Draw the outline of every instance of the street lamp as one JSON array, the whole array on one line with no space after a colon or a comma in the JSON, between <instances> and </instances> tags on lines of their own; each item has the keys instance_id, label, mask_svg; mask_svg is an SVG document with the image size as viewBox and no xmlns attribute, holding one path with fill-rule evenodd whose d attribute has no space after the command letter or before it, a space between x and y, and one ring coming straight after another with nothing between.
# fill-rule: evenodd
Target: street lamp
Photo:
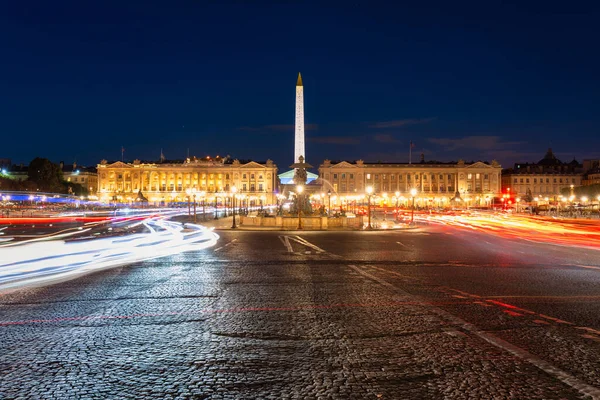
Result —
<instances>
[{"instance_id":1,"label":"street lamp","mask_svg":"<svg viewBox=\"0 0 600 400\"><path fill-rule=\"evenodd\" d=\"M190 201L191 189L187 187L185 191L187 196L188 210L188 218L192 217L191 216L191 206Z\"/></svg>"},{"instance_id":2,"label":"street lamp","mask_svg":"<svg viewBox=\"0 0 600 400\"><path fill-rule=\"evenodd\" d=\"M233 186L231 187L232 207L232 214L233 218L232 229L236 229L237 228L236 223L235 205L235 201L237 189L235 186Z\"/></svg>"},{"instance_id":3,"label":"street lamp","mask_svg":"<svg viewBox=\"0 0 600 400\"><path fill-rule=\"evenodd\" d=\"M398 217L399 213L398 205L400 193L401 192L397 191L395 192L396 202L396 221L398 221Z\"/></svg>"},{"instance_id":4,"label":"street lamp","mask_svg":"<svg viewBox=\"0 0 600 400\"><path fill-rule=\"evenodd\" d=\"M331 190L328 190L328 216L330 215L331 205Z\"/></svg>"},{"instance_id":5,"label":"street lamp","mask_svg":"<svg viewBox=\"0 0 600 400\"><path fill-rule=\"evenodd\" d=\"M301 216L301 195L303 191L303 186L301 185L297 185L296 190L297 188L297 197L298 217L298 225L297 229L300 230L302 229Z\"/></svg>"},{"instance_id":6,"label":"street lamp","mask_svg":"<svg viewBox=\"0 0 600 400\"><path fill-rule=\"evenodd\" d=\"M414 220L415 199L415 198L417 194L417 189L415 188L411 188L410 192L412 199L411 218L411 225L413 224Z\"/></svg>"},{"instance_id":7,"label":"street lamp","mask_svg":"<svg viewBox=\"0 0 600 400\"><path fill-rule=\"evenodd\" d=\"M196 204L196 189L195 187L191 189L191 191L193 198L194 218L194 223L198 222L197 221Z\"/></svg>"},{"instance_id":8,"label":"street lamp","mask_svg":"<svg viewBox=\"0 0 600 400\"><path fill-rule=\"evenodd\" d=\"M371 213L370 204L371 196L373 192L373 188L372 186L368 186L366 189L367 195L368 204L367 204L368 224L367 229L370 230L372 229L371 222Z\"/></svg>"}]
</instances>

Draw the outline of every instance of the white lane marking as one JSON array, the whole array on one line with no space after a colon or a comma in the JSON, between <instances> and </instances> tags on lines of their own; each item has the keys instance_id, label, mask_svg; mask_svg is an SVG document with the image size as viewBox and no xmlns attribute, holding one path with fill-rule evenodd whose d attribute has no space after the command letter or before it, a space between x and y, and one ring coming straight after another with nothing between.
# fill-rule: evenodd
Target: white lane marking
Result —
<instances>
[{"instance_id":1,"label":"white lane marking","mask_svg":"<svg viewBox=\"0 0 600 400\"><path fill-rule=\"evenodd\" d=\"M289 237L284 235L279 235L279 238L283 244L286 248L289 253L293 253L293 249L289 241Z\"/></svg>"},{"instance_id":2,"label":"white lane marking","mask_svg":"<svg viewBox=\"0 0 600 400\"><path fill-rule=\"evenodd\" d=\"M482 331L474 325L467 322L446 311L431 305L429 309L444 318L459 326L466 331L475 335L495 346L502 349L531 364L550 375L558 379L562 382L578 391L584 395L590 396L595 399L600 399L600 389L585 383L568 373L552 365L546 361L488 332ZM387 287L396 292L401 292L406 295L408 294L390 283L367 272L355 265L349 265L353 270L367 278L379 283L383 286ZM421 300L419 296L411 296L418 300Z\"/></svg>"},{"instance_id":3,"label":"white lane marking","mask_svg":"<svg viewBox=\"0 0 600 400\"><path fill-rule=\"evenodd\" d=\"M239 239L233 239L233 240L229 242L223 246L220 247L215 249L214 251L216 252L230 245L238 240Z\"/></svg>"},{"instance_id":4,"label":"white lane marking","mask_svg":"<svg viewBox=\"0 0 600 400\"><path fill-rule=\"evenodd\" d=\"M408 248L410 247L406 245L401 242L397 241L396 243L404 247L404 248Z\"/></svg>"},{"instance_id":5,"label":"white lane marking","mask_svg":"<svg viewBox=\"0 0 600 400\"><path fill-rule=\"evenodd\" d=\"M289 239L291 239L297 242L313 249L321 253L326 253L326 251L315 245L311 243L297 235L292 235L294 236L289 236Z\"/></svg>"}]
</instances>

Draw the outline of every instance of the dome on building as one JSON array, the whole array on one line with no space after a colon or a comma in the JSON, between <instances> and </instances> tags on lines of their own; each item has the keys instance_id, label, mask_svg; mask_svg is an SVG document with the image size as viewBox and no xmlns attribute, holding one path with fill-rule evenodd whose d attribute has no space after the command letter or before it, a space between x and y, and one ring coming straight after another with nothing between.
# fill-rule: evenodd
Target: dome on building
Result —
<instances>
[{"instance_id":1,"label":"dome on building","mask_svg":"<svg viewBox=\"0 0 600 400\"><path fill-rule=\"evenodd\" d=\"M553 153L551 148L549 148L546 154L543 159L542 159L537 163L538 165L547 166L556 166L564 164L553 154Z\"/></svg>"}]
</instances>

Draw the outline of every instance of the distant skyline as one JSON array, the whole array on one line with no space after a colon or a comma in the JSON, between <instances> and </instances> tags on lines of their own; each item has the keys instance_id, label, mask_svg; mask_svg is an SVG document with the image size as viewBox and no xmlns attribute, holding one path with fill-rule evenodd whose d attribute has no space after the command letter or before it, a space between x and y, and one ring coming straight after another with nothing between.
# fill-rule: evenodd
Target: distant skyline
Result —
<instances>
[{"instance_id":1,"label":"distant skyline","mask_svg":"<svg viewBox=\"0 0 600 400\"><path fill-rule=\"evenodd\" d=\"M103 159L120 160L123 146L125 160L158 160L162 150L167 159L182 159L187 156L226 155L241 159L274 160L283 172L293 163L295 87L298 72L303 73L307 161L316 167L325 159L408 162L410 141L414 142L412 161L418 163L423 152L426 160L497 160L506 168L517 162L537 162L550 146L561 161L600 158L600 54L596 51L600 16L599 5L583 3L492 4L488 2L461 3L433 2L405 5L357 1L343 6L268 2L252 5L240 2L120 2L8 2L0 5L0 136L0 157L25 164L37 156L82 165L95 165Z\"/></svg>"}]
</instances>

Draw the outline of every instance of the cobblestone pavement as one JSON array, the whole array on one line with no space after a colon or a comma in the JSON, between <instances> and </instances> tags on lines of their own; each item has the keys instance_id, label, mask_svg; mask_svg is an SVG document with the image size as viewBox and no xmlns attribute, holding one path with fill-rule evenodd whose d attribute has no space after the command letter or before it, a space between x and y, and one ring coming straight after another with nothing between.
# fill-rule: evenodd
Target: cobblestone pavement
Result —
<instances>
[{"instance_id":1,"label":"cobblestone pavement","mask_svg":"<svg viewBox=\"0 0 600 400\"><path fill-rule=\"evenodd\" d=\"M525 263L512 256L501 257L504 242L482 247L465 238L420 230L412 232L344 232L338 233L222 232L218 246L211 249L114 269L46 287L5 293L0 298L0 399L51 399L74 398L130 399L364 399L476 398L481 399L563 399L594 398L600 394L600 330L597 319L600 295L600 270L546 261L568 256L567 250L544 248L537 264ZM589 261L580 253L578 262Z\"/></svg>"}]
</instances>

